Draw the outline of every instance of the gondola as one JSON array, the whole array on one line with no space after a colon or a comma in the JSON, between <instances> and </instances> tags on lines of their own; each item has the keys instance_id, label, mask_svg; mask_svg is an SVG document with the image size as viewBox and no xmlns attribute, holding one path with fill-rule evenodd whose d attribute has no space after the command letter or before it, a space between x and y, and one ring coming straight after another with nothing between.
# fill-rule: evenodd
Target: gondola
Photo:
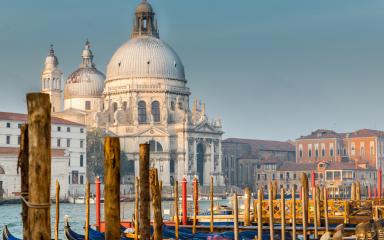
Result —
<instances>
[{"instance_id":1,"label":"gondola","mask_svg":"<svg viewBox=\"0 0 384 240\"><path fill-rule=\"evenodd\" d=\"M72 230L68 223L67 223L64 229L64 233L67 240L84 240L85 238L85 236L77 233ZM89 228L89 240L103 240L105 239L104 234L95 230L91 228ZM128 238L122 237L121 240L126 240L131 239L133 238Z\"/></svg>"},{"instance_id":2,"label":"gondola","mask_svg":"<svg viewBox=\"0 0 384 240\"><path fill-rule=\"evenodd\" d=\"M9 230L7 226L4 226L3 231L3 240L21 240L21 239L14 237L9 231Z\"/></svg>"}]
</instances>

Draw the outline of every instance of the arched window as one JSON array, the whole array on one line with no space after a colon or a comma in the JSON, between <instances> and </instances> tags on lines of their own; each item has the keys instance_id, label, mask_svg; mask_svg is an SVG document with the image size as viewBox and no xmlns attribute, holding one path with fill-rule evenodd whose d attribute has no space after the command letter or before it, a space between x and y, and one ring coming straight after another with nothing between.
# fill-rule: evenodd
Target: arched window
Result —
<instances>
[{"instance_id":1,"label":"arched window","mask_svg":"<svg viewBox=\"0 0 384 240\"><path fill-rule=\"evenodd\" d=\"M81 153L80 158L80 167L83 167L84 165L84 157Z\"/></svg>"},{"instance_id":2,"label":"arched window","mask_svg":"<svg viewBox=\"0 0 384 240\"><path fill-rule=\"evenodd\" d=\"M125 101L124 100L123 105L122 107L124 111L127 110L127 102Z\"/></svg>"},{"instance_id":3,"label":"arched window","mask_svg":"<svg viewBox=\"0 0 384 240\"><path fill-rule=\"evenodd\" d=\"M147 122L146 105L145 101L140 101L138 104L138 122L141 123L145 123Z\"/></svg>"},{"instance_id":4,"label":"arched window","mask_svg":"<svg viewBox=\"0 0 384 240\"><path fill-rule=\"evenodd\" d=\"M0 174L5 174L5 170L0 166Z\"/></svg>"},{"instance_id":5,"label":"arched window","mask_svg":"<svg viewBox=\"0 0 384 240\"><path fill-rule=\"evenodd\" d=\"M118 105L115 101L112 106L113 112L116 112L118 108Z\"/></svg>"},{"instance_id":6,"label":"arched window","mask_svg":"<svg viewBox=\"0 0 384 240\"><path fill-rule=\"evenodd\" d=\"M154 140L150 140L149 142L150 146L150 151L153 152L163 152L163 150L162 145L158 142Z\"/></svg>"},{"instance_id":7,"label":"arched window","mask_svg":"<svg viewBox=\"0 0 384 240\"><path fill-rule=\"evenodd\" d=\"M152 103L151 110L153 117L153 121L156 122L160 122L160 105L158 101L153 101Z\"/></svg>"}]
</instances>

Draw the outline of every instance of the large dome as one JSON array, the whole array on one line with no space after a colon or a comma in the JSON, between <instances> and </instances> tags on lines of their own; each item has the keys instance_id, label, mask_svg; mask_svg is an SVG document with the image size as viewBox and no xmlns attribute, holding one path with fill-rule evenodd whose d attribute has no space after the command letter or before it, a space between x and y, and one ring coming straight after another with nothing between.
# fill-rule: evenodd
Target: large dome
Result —
<instances>
[{"instance_id":1,"label":"large dome","mask_svg":"<svg viewBox=\"0 0 384 240\"><path fill-rule=\"evenodd\" d=\"M107 81L111 80L131 78L154 78L171 79L185 81L184 67L180 59L174 50L168 45L158 38L148 35L133 37L119 48L112 57L107 67Z\"/></svg>"},{"instance_id":2,"label":"large dome","mask_svg":"<svg viewBox=\"0 0 384 240\"><path fill-rule=\"evenodd\" d=\"M85 48L82 53L82 63L79 69L70 74L68 78L65 83L64 90L64 99L78 98L87 97L101 97L103 92L104 87L105 75L97 69L93 63L93 55L90 49L90 44L87 40Z\"/></svg>"}]
</instances>

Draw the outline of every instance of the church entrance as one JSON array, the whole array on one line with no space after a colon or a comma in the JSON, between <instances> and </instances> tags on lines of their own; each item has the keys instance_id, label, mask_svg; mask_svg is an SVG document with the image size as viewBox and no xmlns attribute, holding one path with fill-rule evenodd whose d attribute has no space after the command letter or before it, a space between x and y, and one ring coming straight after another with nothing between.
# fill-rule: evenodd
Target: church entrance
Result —
<instances>
[{"instance_id":1,"label":"church entrance","mask_svg":"<svg viewBox=\"0 0 384 240\"><path fill-rule=\"evenodd\" d=\"M201 143L200 142L197 146L197 157L196 155L197 161L197 172L199 179L200 186L201 185L203 185L204 181L204 145Z\"/></svg>"}]
</instances>

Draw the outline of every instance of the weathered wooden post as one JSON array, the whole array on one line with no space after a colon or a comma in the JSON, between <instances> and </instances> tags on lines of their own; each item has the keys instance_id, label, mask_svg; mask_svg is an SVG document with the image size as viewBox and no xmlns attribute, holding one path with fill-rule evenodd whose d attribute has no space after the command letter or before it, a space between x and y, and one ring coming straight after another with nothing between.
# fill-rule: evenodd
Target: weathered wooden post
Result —
<instances>
[{"instance_id":1,"label":"weathered wooden post","mask_svg":"<svg viewBox=\"0 0 384 240\"><path fill-rule=\"evenodd\" d=\"M88 178L86 181L86 188L85 190L86 194L85 198L86 208L86 214L85 231L85 238L83 239L87 240L89 239L89 235L90 217L90 184Z\"/></svg>"},{"instance_id":2,"label":"weathered wooden post","mask_svg":"<svg viewBox=\"0 0 384 240\"><path fill-rule=\"evenodd\" d=\"M356 194L356 185L354 181L351 185L351 195L350 199L354 201L355 199L356 201L356 196L355 198Z\"/></svg>"},{"instance_id":3,"label":"weathered wooden post","mask_svg":"<svg viewBox=\"0 0 384 240\"><path fill-rule=\"evenodd\" d=\"M284 188L281 188L281 198L280 200L281 204L280 208L281 216L281 240L285 240L285 234L286 236L285 227L285 192Z\"/></svg>"},{"instance_id":4,"label":"weathered wooden post","mask_svg":"<svg viewBox=\"0 0 384 240\"><path fill-rule=\"evenodd\" d=\"M134 217L135 215L134 228L135 230L134 239L137 240L139 239L139 198L140 186L140 182L139 177L136 177L136 181L135 198L135 202Z\"/></svg>"},{"instance_id":5,"label":"weathered wooden post","mask_svg":"<svg viewBox=\"0 0 384 240\"><path fill-rule=\"evenodd\" d=\"M235 193L233 197L234 199L233 198L234 207L233 205L234 215L234 238L235 240L239 240L239 234L238 217L238 202L237 193Z\"/></svg>"},{"instance_id":6,"label":"weathered wooden post","mask_svg":"<svg viewBox=\"0 0 384 240\"><path fill-rule=\"evenodd\" d=\"M293 185L291 192L292 190L292 203L291 207L292 223L292 239L296 239L296 201L295 188Z\"/></svg>"},{"instance_id":7,"label":"weathered wooden post","mask_svg":"<svg viewBox=\"0 0 384 240\"><path fill-rule=\"evenodd\" d=\"M149 176L149 158L150 160L149 144L140 144L140 157L139 168L140 174L139 172L140 180L140 196L139 194L140 202L139 227L141 236L140 240L141 239L150 239L150 199Z\"/></svg>"},{"instance_id":8,"label":"weathered wooden post","mask_svg":"<svg viewBox=\"0 0 384 240\"><path fill-rule=\"evenodd\" d=\"M303 198L302 203L302 210L303 218L302 222L303 228L303 239L306 240L308 239L307 226L308 221L307 214L308 198L306 198L305 187L302 187L302 194Z\"/></svg>"},{"instance_id":9,"label":"weathered wooden post","mask_svg":"<svg viewBox=\"0 0 384 240\"><path fill-rule=\"evenodd\" d=\"M244 226L250 226L250 203L251 199L250 190L247 186L244 190L244 195L245 199L244 204Z\"/></svg>"},{"instance_id":10,"label":"weathered wooden post","mask_svg":"<svg viewBox=\"0 0 384 240\"><path fill-rule=\"evenodd\" d=\"M278 185L277 180L274 180L273 183L272 187L273 186L272 190L273 188L272 195L272 200L276 200L277 193L278 187Z\"/></svg>"},{"instance_id":11,"label":"weathered wooden post","mask_svg":"<svg viewBox=\"0 0 384 240\"><path fill-rule=\"evenodd\" d=\"M193 191L194 189L193 196L194 205L193 222L193 226L192 231L194 235L196 232L197 219L198 211L198 181L196 177L194 177L193 184Z\"/></svg>"},{"instance_id":12,"label":"weathered wooden post","mask_svg":"<svg viewBox=\"0 0 384 240\"><path fill-rule=\"evenodd\" d=\"M175 240L178 240L179 238L179 206L178 199L179 201L178 186L178 182L176 179L174 189L174 201L175 219Z\"/></svg>"},{"instance_id":13,"label":"weathered wooden post","mask_svg":"<svg viewBox=\"0 0 384 240\"><path fill-rule=\"evenodd\" d=\"M317 194L317 190L316 185L313 189L313 196L312 196L314 207L314 235L315 239L318 239L318 207L317 202L318 198Z\"/></svg>"},{"instance_id":14,"label":"weathered wooden post","mask_svg":"<svg viewBox=\"0 0 384 240\"><path fill-rule=\"evenodd\" d=\"M323 200L324 206L324 212L325 226L326 232L329 232L328 214L328 199L327 190L325 186L324 188L324 202Z\"/></svg>"},{"instance_id":15,"label":"weathered wooden post","mask_svg":"<svg viewBox=\"0 0 384 240\"><path fill-rule=\"evenodd\" d=\"M59 236L59 225L60 213L59 209L60 203L60 185L57 179L56 182L56 197L55 214L55 221L54 236L55 240L57 240L59 239L58 234ZM86 240L88 240L87 238Z\"/></svg>"},{"instance_id":16,"label":"weathered wooden post","mask_svg":"<svg viewBox=\"0 0 384 240\"><path fill-rule=\"evenodd\" d=\"M301 179L302 189L302 199L304 204L301 206L305 207L305 214L302 216L305 218L305 222L308 223L308 204L309 194L308 189L308 178L306 173L302 173Z\"/></svg>"},{"instance_id":17,"label":"weathered wooden post","mask_svg":"<svg viewBox=\"0 0 384 240\"><path fill-rule=\"evenodd\" d=\"M313 169L311 172L311 186L312 192L313 194L313 192L316 187L316 183L315 172ZM314 196L312 194L312 199L314 200Z\"/></svg>"},{"instance_id":18,"label":"weathered wooden post","mask_svg":"<svg viewBox=\"0 0 384 240\"><path fill-rule=\"evenodd\" d=\"M257 212L257 217L258 235L258 239L262 239L263 224L262 221L262 206L263 196L262 189L258 189L258 195Z\"/></svg>"},{"instance_id":19,"label":"weathered wooden post","mask_svg":"<svg viewBox=\"0 0 384 240\"><path fill-rule=\"evenodd\" d=\"M361 199L361 186L359 181L357 182L356 183L356 194L355 196L356 200L360 201Z\"/></svg>"},{"instance_id":20,"label":"weathered wooden post","mask_svg":"<svg viewBox=\"0 0 384 240\"><path fill-rule=\"evenodd\" d=\"M23 124L20 129L21 133L20 134L20 149L18 159L18 171L20 166L21 184L21 197L27 200L28 200L28 189L29 173L28 175L29 167L29 151L28 128L28 124ZM24 240L28 240L30 239L28 227L28 208L27 204L23 201L22 202L22 211L23 233L23 238Z\"/></svg>"},{"instance_id":21,"label":"weathered wooden post","mask_svg":"<svg viewBox=\"0 0 384 240\"><path fill-rule=\"evenodd\" d=\"M119 138L115 137L106 137L104 143L104 165L105 167L104 171L105 179L105 200L104 204L105 220L105 239L120 239L120 145Z\"/></svg>"},{"instance_id":22,"label":"weathered wooden post","mask_svg":"<svg viewBox=\"0 0 384 240\"><path fill-rule=\"evenodd\" d=\"M268 192L269 211L269 218L270 236L270 240L274 240L274 215L273 196L273 186L272 182L270 182Z\"/></svg>"},{"instance_id":23,"label":"weathered wooden post","mask_svg":"<svg viewBox=\"0 0 384 240\"><path fill-rule=\"evenodd\" d=\"M212 233L214 230L214 204L213 197L214 193L212 192L214 192L213 181L213 176L211 176L210 179L210 232Z\"/></svg>"},{"instance_id":24,"label":"weathered wooden post","mask_svg":"<svg viewBox=\"0 0 384 240\"><path fill-rule=\"evenodd\" d=\"M158 179L158 174L157 169L151 169L150 172L150 186L152 199L152 203L154 220L153 229L154 229L153 236L153 240L161 240L162 238L162 230L163 220L162 216L161 199L161 186Z\"/></svg>"},{"instance_id":25,"label":"weathered wooden post","mask_svg":"<svg viewBox=\"0 0 384 240\"><path fill-rule=\"evenodd\" d=\"M28 219L28 223L30 239L51 239L50 203L51 164L51 107L49 95L41 93L31 93L27 95L28 119L29 155L29 188Z\"/></svg>"},{"instance_id":26,"label":"weathered wooden post","mask_svg":"<svg viewBox=\"0 0 384 240\"><path fill-rule=\"evenodd\" d=\"M100 230L101 220L101 194L100 187L101 181L100 183L100 178L98 175L95 180L95 184L96 200L95 209L96 207L96 229L99 230Z\"/></svg>"}]
</instances>

